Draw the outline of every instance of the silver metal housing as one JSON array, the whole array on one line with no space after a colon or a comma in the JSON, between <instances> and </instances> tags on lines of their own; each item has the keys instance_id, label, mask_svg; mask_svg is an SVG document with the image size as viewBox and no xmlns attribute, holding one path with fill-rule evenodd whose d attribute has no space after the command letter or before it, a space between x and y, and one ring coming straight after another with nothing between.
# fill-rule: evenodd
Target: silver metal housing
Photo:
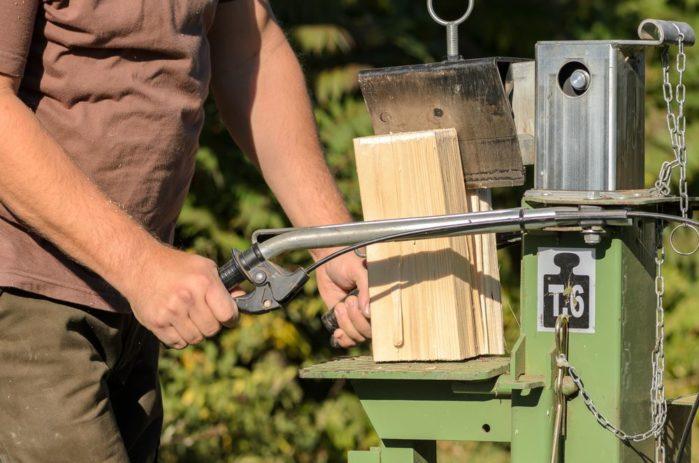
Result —
<instances>
[{"instance_id":1,"label":"silver metal housing","mask_svg":"<svg viewBox=\"0 0 699 463\"><path fill-rule=\"evenodd\" d=\"M606 191L638 189L643 187L644 156L644 110L645 66L643 50L649 42L631 41L556 41L538 43L536 49L537 75L537 155L535 188L543 190ZM577 85L566 82L566 72L577 76L576 69L589 73L588 87L581 92Z\"/></svg>"}]
</instances>

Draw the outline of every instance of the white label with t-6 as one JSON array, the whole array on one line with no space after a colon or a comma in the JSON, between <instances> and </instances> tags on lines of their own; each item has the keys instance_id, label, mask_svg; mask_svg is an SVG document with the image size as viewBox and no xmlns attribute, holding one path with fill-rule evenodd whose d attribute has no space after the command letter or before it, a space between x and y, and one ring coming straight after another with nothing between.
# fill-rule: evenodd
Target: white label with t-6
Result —
<instances>
[{"instance_id":1,"label":"white label with t-6","mask_svg":"<svg viewBox=\"0 0 699 463\"><path fill-rule=\"evenodd\" d=\"M537 331L554 331L556 320L560 314L569 315L569 330L573 332L595 333L595 250L591 248L538 248Z\"/></svg>"}]
</instances>

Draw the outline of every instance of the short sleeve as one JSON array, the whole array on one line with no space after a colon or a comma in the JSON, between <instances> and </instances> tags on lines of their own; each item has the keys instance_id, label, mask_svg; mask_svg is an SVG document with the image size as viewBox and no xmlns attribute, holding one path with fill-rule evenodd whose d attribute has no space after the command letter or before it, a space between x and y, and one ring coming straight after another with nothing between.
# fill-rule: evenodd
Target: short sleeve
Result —
<instances>
[{"instance_id":1,"label":"short sleeve","mask_svg":"<svg viewBox=\"0 0 699 463\"><path fill-rule=\"evenodd\" d=\"M14 77L22 77L26 63L28 53L31 43L37 10L40 0L0 0L0 46L0 73Z\"/></svg>"}]
</instances>

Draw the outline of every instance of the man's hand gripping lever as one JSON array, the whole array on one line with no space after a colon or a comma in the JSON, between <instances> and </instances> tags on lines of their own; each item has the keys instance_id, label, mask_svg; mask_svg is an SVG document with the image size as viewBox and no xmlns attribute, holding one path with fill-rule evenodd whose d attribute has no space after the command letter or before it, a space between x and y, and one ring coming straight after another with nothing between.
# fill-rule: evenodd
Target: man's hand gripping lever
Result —
<instances>
[{"instance_id":1,"label":"man's hand gripping lever","mask_svg":"<svg viewBox=\"0 0 699 463\"><path fill-rule=\"evenodd\" d=\"M292 271L288 271L265 259L253 248L243 253L237 250L232 251L232 259L219 268L219 275L225 287L230 291L244 281L248 281L254 285L254 290L248 294L235 299L239 312L249 314L262 314L283 308L283 304L294 298L308 280L309 276L303 268Z\"/></svg>"}]
</instances>

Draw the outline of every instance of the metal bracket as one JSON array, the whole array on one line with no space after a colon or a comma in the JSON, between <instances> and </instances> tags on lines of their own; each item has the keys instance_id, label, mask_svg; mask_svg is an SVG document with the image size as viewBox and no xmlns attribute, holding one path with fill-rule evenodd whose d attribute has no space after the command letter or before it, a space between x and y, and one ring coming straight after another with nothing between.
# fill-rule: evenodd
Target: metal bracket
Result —
<instances>
[{"instance_id":1,"label":"metal bracket","mask_svg":"<svg viewBox=\"0 0 699 463\"><path fill-rule=\"evenodd\" d=\"M449 128L457 130L465 184L467 189L518 186L524 184L524 171L517 128L503 78L507 76L507 69L514 63L524 63L522 59L501 57L484 58L366 70L359 73L358 81L371 116L375 135Z\"/></svg>"},{"instance_id":2,"label":"metal bracket","mask_svg":"<svg viewBox=\"0 0 699 463\"><path fill-rule=\"evenodd\" d=\"M283 308L283 304L291 299L298 293L309 278L308 274L301 268L294 271L288 271L270 261L264 261L246 272L247 279L255 285L255 289L251 292L235 299L238 308L241 313L252 314L262 314ZM233 251L233 259L239 259L240 252Z\"/></svg>"},{"instance_id":3,"label":"metal bracket","mask_svg":"<svg viewBox=\"0 0 699 463\"><path fill-rule=\"evenodd\" d=\"M264 241L268 239L282 234L294 230L294 228L288 228L263 229L257 230L253 232L251 239L252 244L257 244Z\"/></svg>"},{"instance_id":4,"label":"metal bracket","mask_svg":"<svg viewBox=\"0 0 699 463\"><path fill-rule=\"evenodd\" d=\"M569 340L568 335L568 327L569 319L567 315L561 315L556 319L555 334L555 347L554 356L556 376L553 387L556 401L556 408L552 444L552 450L551 463L559 463L560 461L562 442L566 435L567 413L567 398L564 392L564 380L568 375L567 367L568 349Z\"/></svg>"},{"instance_id":5,"label":"metal bracket","mask_svg":"<svg viewBox=\"0 0 699 463\"><path fill-rule=\"evenodd\" d=\"M605 191L587 191L553 190L532 189L525 192L524 199L529 202L544 204L567 205L587 205L610 206L635 206L639 207L667 203L677 202L679 198L673 197L669 197L658 194L651 189L627 190Z\"/></svg>"},{"instance_id":6,"label":"metal bracket","mask_svg":"<svg viewBox=\"0 0 699 463\"><path fill-rule=\"evenodd\" d=\"M681 34L685 45L695 45L696 37L694 29L688 24L684 22L680 22L652 19L646 19L639 24L638 33L640 39L650 42L649 45L661 46L662 45L677 44Z\"/></svg>"},{"instance_id":7,"label":"metal bracket","mask_svg":"<svg viewBox=\"0 0 699 463\"><path fill-rule=\"evenodd\" d=\"M546 383L545 379L543 375L522 375L515 379L508 375L504 375L499 377L494 387L495 396L501 397L511 395L513 391L520 391L521 394L525 395L534 389L541 389L545 387Z\"/></svg>"}]
</instances>

